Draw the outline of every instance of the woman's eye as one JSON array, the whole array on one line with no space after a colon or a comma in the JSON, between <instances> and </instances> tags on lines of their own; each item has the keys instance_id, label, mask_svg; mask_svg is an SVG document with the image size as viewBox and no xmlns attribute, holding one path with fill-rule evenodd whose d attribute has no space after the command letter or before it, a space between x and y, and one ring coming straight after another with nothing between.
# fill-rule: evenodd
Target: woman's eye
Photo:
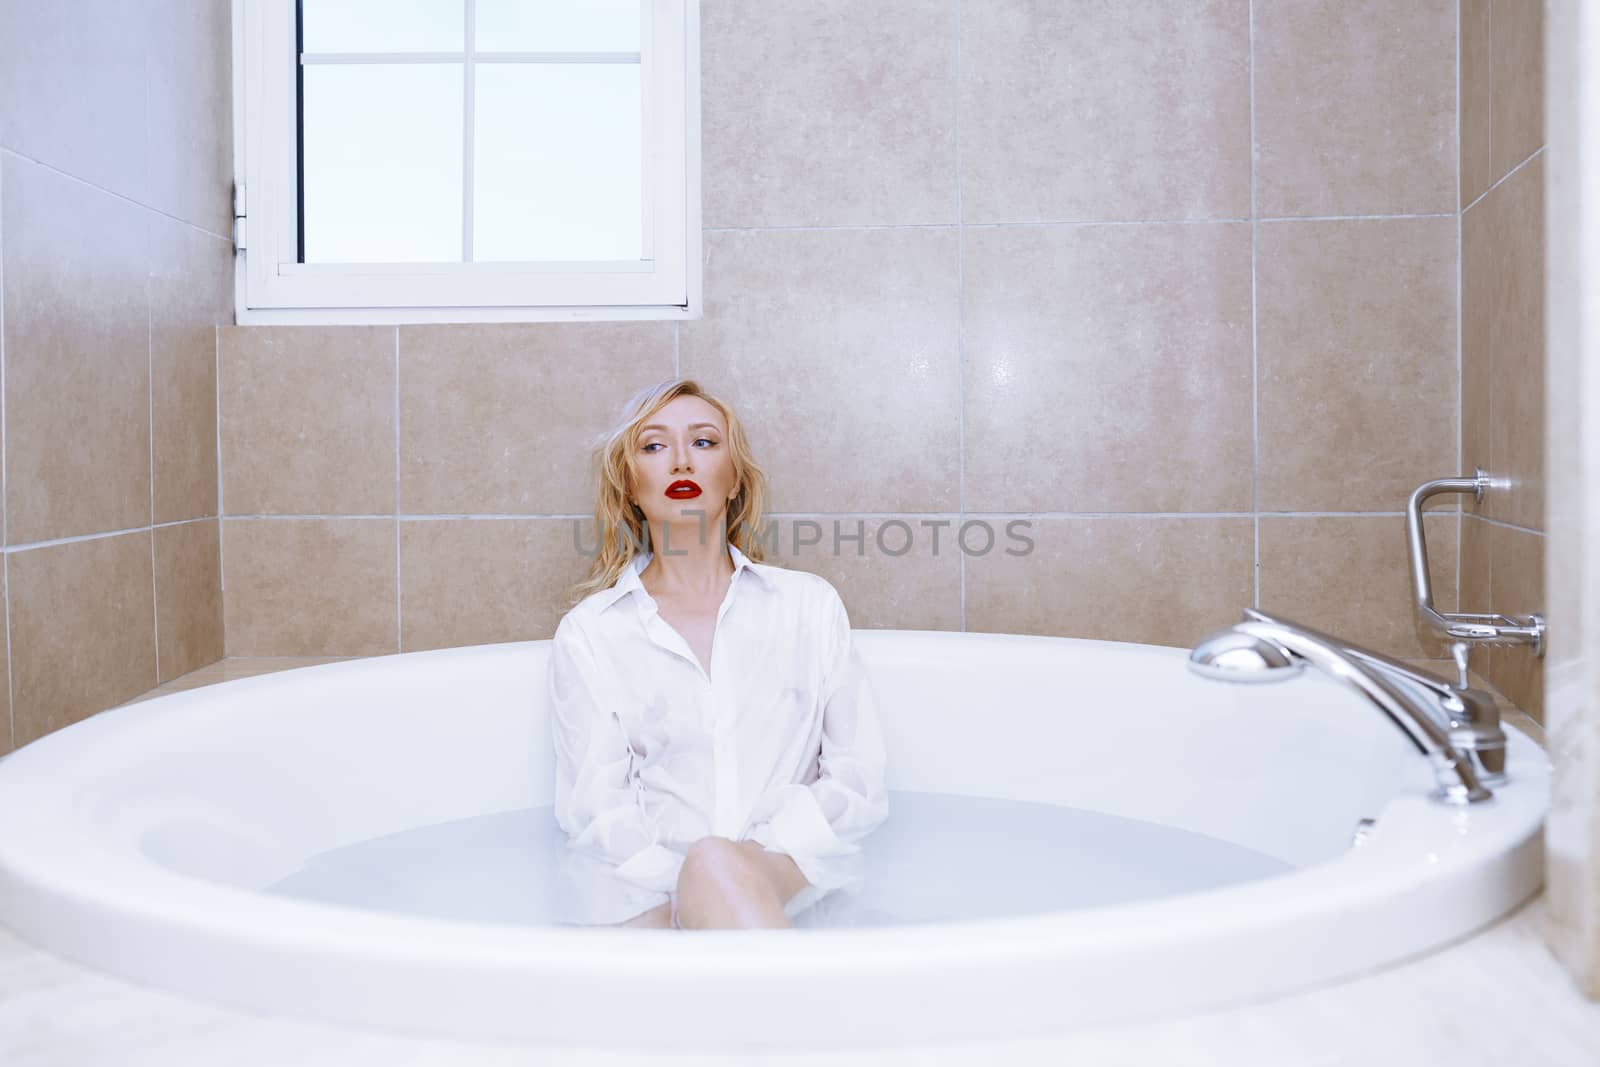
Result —
<instances>
[{"instance_id":1,"label":"woman's eye","mask_svg":"<svg viewBox=\"0 0 1600 1067\"><path fill-rule=\"evenodd\" d=\"M650 452L658 447L666 447L662 442L650 442L641 446L641 451ZM699 438L695 440L696 445L703 442L711 446L715 446L717 442L713 439L705 438Z\"/></svg>"}]
</instances>

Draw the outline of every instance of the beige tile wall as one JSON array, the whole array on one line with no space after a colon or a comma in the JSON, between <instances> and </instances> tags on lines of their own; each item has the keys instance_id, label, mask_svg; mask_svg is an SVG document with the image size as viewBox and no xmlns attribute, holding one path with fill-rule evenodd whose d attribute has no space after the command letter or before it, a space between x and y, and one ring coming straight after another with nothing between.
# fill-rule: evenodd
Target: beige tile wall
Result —
<instances>
[{"instance_id":1,"label":"beige tile wall","mask_svg":"<svg viewBox=\"0 0 1600 1067\"><path fill-rule=\"evenodd\" d=\"M1459 435L1455 4L1276 0L1063 5L1054 0L706 1L702 4L705 318L687 323L221 329L222 551L229 655L358 655L549 636L584 562L572 535L592 506L584 450L634 388L675 373L694 376L738 404L772 480L784 563L820 571L841 587L856 626L1017 631L1187 644L1257 604L1415 656L1400 513L1411 487L1455 470ZM1458 517L1433 518L1440 598L1454 604ZM1033 552L1009 556L1005 523L1024 521Z\"/></svg>"},{"instance_id":2,"label":"beige tile wall","mask_svg":"<svg viewBox=\"0 0 1600 1067\"><path fill-rule=\"evenodd\" d=\"M1543 561L1545 534L1545 198L1543 10L1542 0L1463 0L1461 7L1462 90L1461 213L1462 472L1480 467L1505 484L1476 504L1469 499L1462 530L1461 610L1519 614L1546 613ZM1514 703L1543 721L1543 663L1524 647L1475 650L1474 665Z\"/></svg>"},{"instance_id":3,"label":"beige tile wall","mask_svg":"<svg viewBox=\"0 0 1600 1067\"><path fill-rule=\"evenodd\" d=\"M751 421L784 537L814 523L824 543L778 557L836 579L859 626L1000 629L1187 644L1256 603L1414 654L1397 520L1405 490L1453 465L1458 430L1453 173L1469 153L1455 150L1455 5L1364 5L1258 0L1099 6L1068 12L1045 0L766 3L710 0L703 4L706 318L686 324L222 329L208 354L208 325L227 316L227 206L226 117L226 3L195 19L170 0L139 16L106 1L94 20L8 6L1 29L6 294L7 588L35 592L65 573L45 548L104 567L79 538L149 538L150 672L155 681L229 655L357 655L548 635L583 564L572 535L589 506L585 445L634 387L679 372L731 397ZM17 721L60 725L151 682L109 667L89 697L18 660L14 674L46 689ZM12 658L134 633L112 612L46 615L68 634L12 640ZM1037 556L969 555L953 541L961 524L1028 522ZM865 552L830 551L828 526L865 527ZM1354 611L1329 561L1336 555L1366 590ZM65 72L90 55L103 80L85 93ZM915 532L911 551L894 556L877 536L899 526ZM1456 536L1444 520L1437 555L1453 561ZM103 592L128 576L83 575Z\"/></svg>"},{"instance_id":4,"label":"beige tile wall","mask_svg":"<svg viewBox=\"0 0 1600 1067\"><path fill-rule=\"evenodd\" d=\"M231 320L229 0L155 0L142 4L95 0L86 4L0 4L0 435L3 439L3 548L7 671L0 692L0 754L219 658L223 650L216 461L216 323Z\"/></svg>"}]
</instances>

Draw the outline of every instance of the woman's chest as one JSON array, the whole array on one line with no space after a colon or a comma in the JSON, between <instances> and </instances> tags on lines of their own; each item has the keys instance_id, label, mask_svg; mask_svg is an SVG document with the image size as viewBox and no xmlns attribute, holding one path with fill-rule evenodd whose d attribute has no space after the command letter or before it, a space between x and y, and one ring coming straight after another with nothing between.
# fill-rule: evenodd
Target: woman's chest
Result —
<instances>
[{"instance_id":1,"label":"woman's chest","mask_svg":"<svg viewBox=\"0 0 1600 1067\"><path fill-rule=\"evenodd\" d=\"M787 738L797 731L805 734L820 711L823 659L814 636L788 617L741 616L730 610L719 622L692 614L672 622L664 608L648 621L615 671L621 706L615 710L639 754L662 750L670 740L677 747L697 739L708 745L718 734L745 742Z\"/></svg>"},{"instance_id":2,"label":"woman's chest","mask_svg":"<svg viewBox=\"0 0 1600 1067\"><path fill-rule=\"evenodd\" d=\"M681 603L657 598L657 616L681 637L706 674L710 674L717 620L718 604L709 602L697 603Z\"/></svg>"}]
</instances>

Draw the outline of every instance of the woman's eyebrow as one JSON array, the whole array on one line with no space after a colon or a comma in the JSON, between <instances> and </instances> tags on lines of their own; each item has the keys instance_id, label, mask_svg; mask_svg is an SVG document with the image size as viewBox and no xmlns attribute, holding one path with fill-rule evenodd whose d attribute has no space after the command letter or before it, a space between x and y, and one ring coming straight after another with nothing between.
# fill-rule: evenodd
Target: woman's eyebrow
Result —
<instances>
[{"instance_id":1,"label":"woman's eyebrow","mask_svg":"<svg viewBox=\"0 0 1600 1067\"><path fill-rule=\"evenodd\" d=\"M708 428L714 431L721 432L717 425L707 422L702 422L689 425L688 429ZM666 431L668 427L658 424L650 424L641 428L641 432L653 430L657 430Z\"/></svg>"}]
</instances>

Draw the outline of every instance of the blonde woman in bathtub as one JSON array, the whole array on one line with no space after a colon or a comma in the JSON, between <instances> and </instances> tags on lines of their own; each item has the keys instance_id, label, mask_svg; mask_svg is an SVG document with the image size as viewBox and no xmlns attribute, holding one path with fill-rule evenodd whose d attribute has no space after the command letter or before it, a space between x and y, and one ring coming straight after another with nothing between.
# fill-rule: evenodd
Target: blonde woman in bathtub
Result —
<instances>
[{"instance_id":1,"label":"blonde woman in bathtub","mask_svg":"<svg viewBox=\"0 0 1600 1067\"><path fill-rule=\"evenodd\" d=\"M848 615L834 587L818 575L764 564L758 542L766 484L733 409L688 379L671 379L637 393L597 450L599 552L553 639L548 682L556 756L555 818L569 836L557 879L557 920L567 924L694 928L781 927L828 894L860 884L863 858L859 841L888 817L885 753L872 694L851 643Z\"/></svg>"}]
</instances>

